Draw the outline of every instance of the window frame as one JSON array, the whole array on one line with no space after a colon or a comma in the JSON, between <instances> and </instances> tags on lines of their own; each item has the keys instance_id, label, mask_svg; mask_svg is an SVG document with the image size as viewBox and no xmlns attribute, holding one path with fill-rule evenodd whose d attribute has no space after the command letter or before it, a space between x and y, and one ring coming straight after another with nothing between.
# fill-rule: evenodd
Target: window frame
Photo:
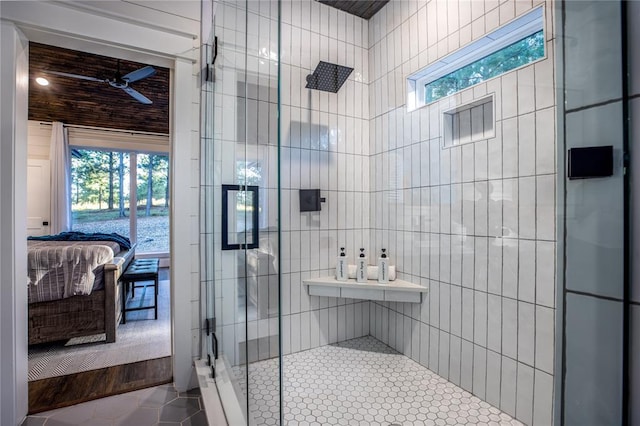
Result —
<instances>
[{"instance_id":1,"label":"window frame","mask_svg":"<svg viewBox=\"0 0 640 426\"><path fill-rule=\"evenodd\" d=\"M546 44L546 28L545 7L541 5L501 26L477 40L472 42L444 57L430 64L407 77L407 108L409 112L434 103L467 89L505 74L502 74L472 85L448 95L429 102L426 101L426 86L436 80L501 50L542 30L545 38L545 47L543 57L506 72L512 72L548 58L548 50Z\"/></svg>"},{"instance_id":2,"label":"window frame","mask_svg":"<svg viewBox=\"0 0 640 426\"><path fill-rule=\"evenodd\" d=\"M133 161L137 164L137 156L140 154L155 155L166 155L171 167L171 154L168 145L164 145L165 135L159 135L136 133L130 132L130 135L123 135L110 140L109 135L110 130L104 130L88 129L96 133L96 138L90 139L72 138L70 133L69 142L69 152L73 149L94 151L113 152L123 152L130 156L129 162ZM137 243L137 209L130 213L129 220L129 230L130 234L129 238L132 243ZM168 258L171 247L171 237L169 234L169 251L149 252L141 252L136 254L136 256L143 257L155 256L161 258ZM144 139L146 136L154 145L146 146L134 143L139 135ZM135 201L137 204L137 179L132 181L130 179L130 198L135 190ZM68 174L72 175L72 165L69 161L68 168ZM172 173L170 168L169 175L169 179L172 179ZM73 207L69 204L69 212ZM171 216L171 210L169 210L169 220ZM123 149L123 144L128 148ZM71 227L73 228L73 218Z\"/></svg>"}]
</instances>

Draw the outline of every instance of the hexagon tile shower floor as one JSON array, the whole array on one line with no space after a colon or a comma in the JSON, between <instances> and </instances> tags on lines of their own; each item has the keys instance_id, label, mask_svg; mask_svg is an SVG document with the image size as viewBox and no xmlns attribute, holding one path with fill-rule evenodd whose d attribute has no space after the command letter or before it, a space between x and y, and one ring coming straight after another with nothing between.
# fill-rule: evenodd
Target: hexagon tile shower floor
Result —
<instances>
[{"instance_id":1,"label":"hexagon tile shower floor","mask_svg":"<svg viewBox=\"0 0 640 426\"><path fill-rule=\"evenodd\" d=\"M318 426L327 424L348 425L421 425L483 424L522 425L518 421L403 355L371 336L368 336L284 356L284 419L287 426ZM275 425L278 421L278 392L277 377L278 359L255 362L249 366L250 384L250 406L255 425ZM234 371L240 379L242 390L246 393L245 368L235 367Z\"/></svg>"}]
</instances>

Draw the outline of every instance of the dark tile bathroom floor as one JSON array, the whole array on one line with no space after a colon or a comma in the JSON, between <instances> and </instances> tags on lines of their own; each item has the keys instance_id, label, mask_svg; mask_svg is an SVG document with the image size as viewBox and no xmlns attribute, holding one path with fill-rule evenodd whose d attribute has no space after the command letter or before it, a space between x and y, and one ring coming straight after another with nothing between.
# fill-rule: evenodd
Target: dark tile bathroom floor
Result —
<instances>
[{"instance_id":1,"label":"dark tile bathroom floor","mask_svg":"<svg viewBox=\"0 0 640 426\"><path fill-rule=\"evenodd\" d=\"M155 425L174 426L208 426L205 412L202 408L201 396L198 389L186 392L177 392L172 384L168 384L113 396L29 416L25 420L21 426L66 426L73 425L112 426L151 426Z\"/></svg>"}]
</instances>

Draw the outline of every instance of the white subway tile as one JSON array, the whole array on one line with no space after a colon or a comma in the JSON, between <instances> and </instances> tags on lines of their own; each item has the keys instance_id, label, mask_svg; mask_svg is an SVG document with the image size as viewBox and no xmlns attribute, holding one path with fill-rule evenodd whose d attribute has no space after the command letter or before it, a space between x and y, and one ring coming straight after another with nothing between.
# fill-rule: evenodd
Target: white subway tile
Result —
<instances>
[{"instance_id":1,"label":"white subway tile","mask_svg":"<svg viewBox=\"0 0 640 426\"><path fill-rule=\"evenodd\" d=\"M520 176L529 176L535 174L536 147L535 132L535 115L534 112L518 116L518 149L519 163L518 170Z\"/></svg>"},{"instance_id":2,"label":"white subway tile","mask_svg":"<svg viewBox=\"0 0 640 426\"><path fill-rule=\"evenodd\" d=\"M536 238L544 240L555 240L555 178L552 174L548 176L540 176L536 177Z\"/></svg>"},{"instance_id":3,"label":"white subway tile","mask_svg":"<svg viewBox=\"0 0 640 426\"><path fill-rule=\"evenodd\" d=\"M502 329L502 354L515 359L517 358L518 346L518 306L515 300L502 297L502 312L503 316Z\"/></svg>"},{"instance_id":4,"label":"white subway tile","mask_svg":"<svg viewBox=\"0 0 640 426\"><path fill-rule=\"evenodd\" d=\"M433 327L429 327L429 338L427 341L429 345L429 362L428 367L433 371L439 371L439 332L437 328Z\"/></svg>"},{"instance_id":5,"label":"white subway tile","mask_svg":"<svg viewBox=\"0 0 640 426\"><path fill-rule=\"evenodd\" d=\"M533 397L534 398L533 415L533 425L540 425L540 426L552 424L553 414L553 397L554 395L553 376L539 370L535 370L535 385Z\"/></svg>"},{"instance_id":6,"label":"white subway tile","mask_svg":"<svg viewBox=\"0 0 640 426\"><path fill-rule=\"evenodd\" d=\"M475 217L474 224L474 234L478 236L483 236L488 235L488 206L490 201L489 196L489 191L488 182L475 182L475 198L474 213Z\"/></svg>"},{"instance_id":7,"label":"white subway tile","mask_svg":"<svg viewBox=\"0 0 640 426\"><path fill-rule=\"evenodd\" d=\"M460 386L467 391L472 392L473 382L473 353L474 345L470 342L466 340L462 340L461 367L461 375Z\"/></svg>"},{"instance_id":8,"label":"white subway tile","mask_svg":"<svg viewBox=\"0 0 640 426\"><path fill-rule=\"evenodd\" d=\"M420 352L421 346L420 339L421 323L414 319L410 319L410 333L411 335L410 339L410 343L411 350L408 354L414 361L419 362L420 358ZM405 344L408 339L405 338Z\"/></svg>"},{"instance_id":9,"label":"white subway tile","mask_svg":"<svg viewBox=\"0 0 640 426\"><path fill-rule=\"evenodd\" d=\"M534 66L527 66L517 70L517 78L518 82L517 86L518 114L522 115L531 112L535 110Z\"/></svg>"},{"instance_id":10,"label":"white subway tile","mask_svg":"<svg viewBox=\"0 0 640 426\"><path fill-rule=\"evenodd\" d=\"M489 294L487 298L487 311L488 315L487 332L487 348L498 353L501 351L502 341L502 307L501 305L502 301L500 296Z\"/></svg>"},{"instance_id":11,"label":"white subway tile","mask_svg":"<svg viewBox=\"0 0 640 426\"><path fill-rule=\"evenodd\" d=\"M467 340L472 341L474 336L474 293L472 289L462 288L462 338Z\"/></svg>"},{"instance_id":12,"label":"white subway tile","mask_svg":"<svg viewBox=\"0 0 640 426\"><path fill-rule=\"evenodd\" d=\"M533 420L534 387L534 368L519 362L517 369L517 388L516 417L526 424L532 424Z\"/></svg>"},{"instance_id":13,"label":"white subway tile","mask_svg":"<svg viewBox=\"0 0 640 426\"><path fill-rule=\"evenodd\" d=\"M440 316L439 321L439 328L443 331L449 332L450 328L451 310L451 287L449 284L441 283L439 287L439 312ZM442 351L442 344L441 349Z\"/></svg>"},{"instance_id":14,"label":"white subway tile","mask_svg":"<svg viewBox=\"0 0 640 426\"><path fill-rule=\"evenodd\" d=\"M459 386L461 378L461 354L462 350L461 346L462 342L460 338L454 335L450 335L449 344L450 342L450 347L449 351L450 355L449 364L449 375L448 380L455 384Z\"/></svg>"},{"instance_id":15,"label":"white subway tile","mask_svg":"<svg viewBox=\"0 0 640 426\"><path fill-rule=\"evenodd\" d=\"M536 137L536 174L547 174L556 172L556 166L555 121L555 108L548 108L546 109L537 111L535 119L536 125L535 131Z\"/></svg>"},{"instance_id":16,"label":"white subway tile","mask_svg":"<svg viewBox=\"0 0 640 426\"><path fill-rule=\"evenodd\" d=\"M538 110L552 106L555 104L554 68L554 48L552 42L547 42L545 46L547 58L534 64L535 82L535 88L536 108ZM548 8L547 13L551 12Z\"/></svg>"},{"instance_id":17,"label":"white subway tile","mask_svg":"<svg viewBox=\"0 0 640 426\"><path fill-rule=\"evenodd\" d=\"M439 347L440 350L439 355L438 369L437 374L446 379L449 377L450 345L450 334L440 330Z\"/></svg>"},{"instance_id":18,"label":"white subway tile","mask_svg":"<svg viewBox=\"0 0 640 426\"><path fill-rule=\"evenodd\" d=\"M517 73L511 72L502 75L501 80L501 86L502 106L501 110L503 119L516 116L518 113L518 94Z\"/></svg>"},{"instance_id":19,"label":"white subway tile","mask_svg":"<svg viewBox=\"0 0 640 426\"><path fill-rule=\"evenodd\" d=\"M555 307L555 297L556 293L555 282L555 242L537 241L536 244L536 303L549 307Z\"/></svg>"},{"instance_id":20,"label":"white subway tile","mask_svg":"<svg viewBox=\"0 0 640 426\"><path fill-rule=\"evenodd\" d=\"M519 198L518 187L518 179L506 179L502 181L502 201L503 207L502 220L503 224L502 234L505 238L505 240L510 239L517 238L519 234L518 215ZM508 244L508 241L504 241L504 244Z\"/></svg>"},{"instance_id":21,"label":"white subway tile","mask_svg":"<svg viewBox=\"0 0 640 426\"><path fill-rule=\"evenodd\" d=\"M487 196L488 202L488 227L487 234L492 237L500 237L503 235L502 228L502 215L503 189L502 180L494 180L488 182L488 192Z\"/></svg>"},{"instance_id":22,"label":"white subway tile","mask_svg":"<svg viewBox=\"0 0 640 426\"><path fill-rule=\"evenodd\" d=\"M420 322L420 359L418 362L425 367L429 365L429 353L430 347L429 342L430 332L429 328L430 328L427 324Z\"/></svg>"},{"instance_id":23,"label":"white subway tile","mask_svg":"<svg viewBox=\"0 0 640 426\"><path fill-rule=\"evenodd\" d=\"M473 376L473 394L484 400L486 399L487 373L487 349L476 344L474 345Z\"/></svg>"},{"instance_id":24,"label":"white subway tile","mask_svg":"<svg viewBox=\"0 0 640 426\"><path fill-rule=\"evenodd\" d=\"M474 291L474 327L473 342L486 348L487 342L487 316L488 314L487 293L478 291Z\"/></svg>"},{"instance_id":25,"label":"white subway tile","mask_svg":"<svg viewBox=\"0 0 640 426\"><path fill-rule=\"evenodd\" d=\"M487 353L486 380L486 389L485 400L489 403L497 407L500 406L500 396L501 374L501 358L500 354L488 349Z\"/></svg>"},{"instance_id":26,"label":"white subway tile","mask_svg":"<svg viewBox=\"0 0 640 426\"><path fill-rule=\"evenodd\" d=\"M496 121L495 126L495 137L488 139L487 143L488 145L488 168L487 173L489 179L500 179L503 175L503 146L502 127L501 122Z\"/></svg>"},{"instance_id":27,"label":"white subway tile","mask_svg":"<svg viewBox=\"0 0 640 426\"><path fill-rule=\"evenodd\" d=\"M519 252L518 247L518 240L508 239L503 239L502 254L502 295L508 297L515 299L518 295L518 256Z\"/></svg>"},{"instance_id":28,"label":"white subway tile","mask_svg":"<svg viewBox=\"0 0 640 426\"><path fill-rule=\"evenodd\" d=\"M518 346L518 360L529 365L533 366L535 357L535 305L523 302L518 302L517 338Z\"/></svg>"},{"instance_id":29,"label":"white subway tile","mask_svg":"<svg viewBox=\"0 0 640 426\"><path fill-rule=\"evenodd\" d=\"M550 374L554 374L554 311L553 309L540 306L536 306L535 339L535 367Z\"/></svg>"},{"instance_id":30,"label":"white subway tile","mask_svg":"<svg viewBox=\"0 0 640 426\"><path fill-rule=\"evenodd\" d=\"M535 239L536 233L536 206L537 202L536 197L536 177L525 177L518 180L519 210L519 238Z\"/></svg>"},{"instance_id":31,"label":"white subway tile","mask_svg":"<svg viewBox=\"0 0 640 426\"><path fill-rule=\"evenodd\" d=\"M517 362L510 358L502 355L501 393L500 391L501 396L499 408L503 411L512 416L516 416L516 398L517 366Z\"/></svg>"},{"instance_id":32,"label":"white subway tile","mask_svg":"<svg viewBox=\"0 0 640 426\"><path fill-rule=\"evenodd\" d=\"M536 242L528 240L519 240L519 257L518 280L518 299L527 302L534 303L536 298L536 290L535 286L536 278Z\"/></svg>"},{"instance_id":33,"label":"white subway tile","mask_svg":"<svg viewBox=\"0 0 640 426\"><path fill-rule=\"evenodd\" d=\"M518 143L517 118L510 118L502 120L502 155L503 177L509 178L518 176L518 165L519 161L518 154Z\"/></svg>"},{"instance_id":34,"label":"white subway tile","mask_svg":"<svg viewBox=\"0 0 640 426\"><path fill-rule=\"evenodd\" d=\"M474 180L486 180L488 177L488 141L484 140L475 143L474 158Z\"/></svg>"}]
</instances>

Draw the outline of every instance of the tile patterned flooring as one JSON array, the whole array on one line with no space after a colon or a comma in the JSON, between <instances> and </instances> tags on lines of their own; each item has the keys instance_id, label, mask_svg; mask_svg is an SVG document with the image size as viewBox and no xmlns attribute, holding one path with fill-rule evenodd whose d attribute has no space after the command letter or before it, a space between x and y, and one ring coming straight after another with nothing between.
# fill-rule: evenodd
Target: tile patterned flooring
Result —
<instances>
[{"instance_id":1,"label":"tile patterned flooring","mask_svg":"<svg viewBox=\"0 0 640 426\"><path fill-rule=\"evenodd\" d=\"M415 426L472 424L489 425L522 425L518 421L446 380L374 338L369 336L284 356L284 417L286 426L358 425L377 426L411 425ZM142 426L146 425L207 426L207 421L198 390L179 393L170 385L163 385L80 404L27 417L22 426L103 425ZM250 408L255 425L278 425L278 359L255 362L249 366L250 384ZM234 372L239 380L242 391L246 393L245 368L234 367Z\"/></svg>"},{"instance_id":2,"label":"tile patterned flooring","mask_svg":"<svg viewBox=\"0 0 640 426\"><path fill-rule=\"evenodd\" d=\"M284 357L284 419L287 426L317 426L329 424L348 425L446 425L469 424L500 425L522 425L518 421L389 347L371 336L368 336L289 355ZM278 423L278 402L277 359L255 362L249 366L250 386L250 409L256 425L274 425ZM247 369L235 367L234 371L240 382L241 389L246 393L246 381L242 379Z\"/></svg>"},{"instance_id":3,"label":"tile patterned flooring","mask_svg":"<svg viewBox=\"0 0 640 426\"><path fill-rule=\"evenodd\" d=\"M207 419L200 400L200 391L196 389L191 391L178 393L172 385L163 385L87 402L59 409L28 416L21 426L61 426L80 425L103 426L151 426L155 425L174 426L208 426Z\"/></svg>"}]
</instances>

